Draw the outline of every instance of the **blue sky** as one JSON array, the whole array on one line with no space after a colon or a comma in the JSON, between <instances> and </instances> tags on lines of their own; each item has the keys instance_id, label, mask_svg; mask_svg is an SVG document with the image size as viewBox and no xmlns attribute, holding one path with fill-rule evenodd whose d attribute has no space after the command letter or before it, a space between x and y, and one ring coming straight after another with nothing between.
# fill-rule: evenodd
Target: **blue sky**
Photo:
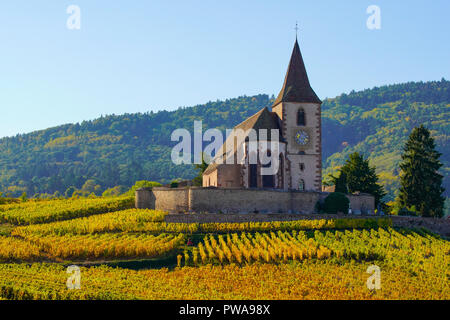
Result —
<instances>
[{"instance_id":1,"label":"blue sky","mask_svg":"<svg viewBox=\"0 0 450 320\"><path fill-rule=\"evenodd\" d=\"M101 115L176 109L180 106L189 106L215 100L262 93L277 94L281 87L295 38L295 21L299 22L299 41L312 86L320 98L333 97L342 93L381 85L410 81L450 79L450 51L449 30L450 0L409 0L283 1L242 0L212 1L77 0L67 1L56 0L40 1L16 0L0 2L0 137L24 133L61 124L93 119ZM381 10L381 30L369 30L366 26L367 15L366 10L369 5L378 5ZM67 30L66 23L68 18L67 7L73 4L81 8L81 30Z\"/></svg>"}]
</instances>

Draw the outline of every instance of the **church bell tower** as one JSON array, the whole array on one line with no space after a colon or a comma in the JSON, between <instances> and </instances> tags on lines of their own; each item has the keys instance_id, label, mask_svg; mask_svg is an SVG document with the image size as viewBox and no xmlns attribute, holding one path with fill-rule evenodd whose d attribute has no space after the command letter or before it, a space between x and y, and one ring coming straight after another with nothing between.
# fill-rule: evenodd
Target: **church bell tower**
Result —
<instances>
[{"instance_id":1,"label":"church bell tower","mask_svg":"<svg viewBox=\"0 0 450 320\"><path fill-rule=\"evenodd\" d=\"M281 120L281 132L283 139L287 142L286 159L286 177L285 188L293 190L308 191L321 191L322 181L321 116L321 106L322 102L311 88L297 39L296 40L282 89L272 106L272 111L276 113Z\"/></svg>"}]
</instances>

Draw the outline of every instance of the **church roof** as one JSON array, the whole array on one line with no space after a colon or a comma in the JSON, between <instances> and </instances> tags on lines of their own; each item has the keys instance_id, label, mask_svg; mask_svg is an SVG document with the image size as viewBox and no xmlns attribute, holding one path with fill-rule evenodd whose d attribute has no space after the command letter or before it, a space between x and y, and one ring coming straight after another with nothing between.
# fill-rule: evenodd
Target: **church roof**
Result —
<instances>
[{"instance_id":1,"label":"church roof","mask_svg":"<svg viewBox=\"0 0 450 320\"><path fill-rule=\"evenodd\" d=\"M321 101L311 87L309 81L306 70L297 40L296 40L282 89L279 94L273 105L274 106L282 102L292 102L315 103L322 103Z\"/></svg>"},{"instance_id":2,"label":"church roof","mask_svg":"<svg viewBox=\"0 0 450 320\"><path fill-rule=\"evenodd\" d=\"M260 140L259 135L259 129L267 129L267 140L271 142L271 130L274 129L279 130L279 141L283 143L283 139L281 135L281 124L278 115L274 112L269 111L267 107L265 107L255 114L236 126L234 129L240 129L247 133L248 130L253 129L257 132L258 141ZM204 172L204 174L208 174L214 171L219 165L213 161L207 168ZM219 151L223 156L223 161L225 161L228 152L226 149L226 140ZM233 154L237 154L237 145L233 143L234 147Z\"/></svg>"},{"instance_id":3,"label":"church roof","mask_svg":"<svg viewBox=\"0 0 450 320\"><path fill-rule=\"evenodd\" d=\"M270 141L270 129L281 129L279 118L277 114L269 111L267 107L265 107L255 114L236 126L235 129L241 129L245 131L252 129L256 130L258 135L259 140L259 134L258 129L265 129L269 130L267 135ZM281 138L281 132L280 134L280 140Z\"/></svg>"}]
</instances>

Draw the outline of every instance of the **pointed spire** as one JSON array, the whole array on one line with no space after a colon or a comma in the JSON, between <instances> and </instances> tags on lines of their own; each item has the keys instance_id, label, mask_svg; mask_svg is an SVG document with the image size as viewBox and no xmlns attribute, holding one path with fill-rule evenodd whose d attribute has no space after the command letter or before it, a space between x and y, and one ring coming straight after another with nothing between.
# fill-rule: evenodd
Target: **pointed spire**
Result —
<instances>
[{"instance_id":1,"label":"pointed spire","mask_svg":"<svg viewBox=\"0 0 450 320\"><path fill-rule=\"evenodd\" d=\"M315 103L322 103L311 87L309 81L297 39L296 40L283 86L278 96L273 105L274 106L282 102L292 102Z\"/></svg>"}]
</instances>

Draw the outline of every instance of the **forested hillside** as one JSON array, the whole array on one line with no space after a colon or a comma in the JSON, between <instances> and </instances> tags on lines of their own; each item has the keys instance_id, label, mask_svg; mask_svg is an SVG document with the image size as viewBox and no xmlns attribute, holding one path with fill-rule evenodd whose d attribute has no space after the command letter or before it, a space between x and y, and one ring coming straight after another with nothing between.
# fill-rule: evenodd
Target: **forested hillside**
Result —
<instances>
[{"instance_id":1,"label":"forested hillside","mask_svg":"<svg viewBox=\"0 0 450 320\"><path fill-rule=\"evenodd\" d=\"M376 166L381 181L388 192L387 200L392 200L398 188L399 162L403 147L412 129L422 123L431 130L439 151L443 154L441 160L444 165L442 172L445 176L444 183L447 197L449 195L450 181L449 177L450 171L450 82L443 80L438 82L410 83L386 86L342 95L333 99L328 99L323 103L322 114L323 123L324 177L342 164L350 153L357 151L363 154L371 160L371 164Z\"/></svg>"},{"instance_id":2,"label":"forested hillside","mask_svg":"<svg viewBox=\"0 0 450 320\"><path fill-rule=\"evenodd\" d=\"M165 182L178 178L193 178L196 173L193 166L175 166L170 159L171 148L175 143L170 141L171 132L177 128L186 128L192 131L194 120L203 120L204 127L231 128L265 106L270 106L272 99L267 95L259 95L252 97L241 97L224 101L211 102L193 107L184 107L172 112L162 111L156 113L112 115L79 124L69 124L27 134L0 139L0 191L17 196L24 192L30 194L63 192L70 187L80 188L87 180L94 179L98 192L117 185L131 186L137 180L149 180ZM410 83L386 86L342 95L332 99L326 99L323 104L323 123L324 177L342 164L349 153L358 151L369 157L379 174L389 193L387 201L393 198L398 185L398 163L403 145L412 128L422 123L432 131L439 149L443 153L442 160L444 164L445 186L449 190L450 156L449 147L450 125L450 81L443 81Z\"/></svg>"}]
</instances>

